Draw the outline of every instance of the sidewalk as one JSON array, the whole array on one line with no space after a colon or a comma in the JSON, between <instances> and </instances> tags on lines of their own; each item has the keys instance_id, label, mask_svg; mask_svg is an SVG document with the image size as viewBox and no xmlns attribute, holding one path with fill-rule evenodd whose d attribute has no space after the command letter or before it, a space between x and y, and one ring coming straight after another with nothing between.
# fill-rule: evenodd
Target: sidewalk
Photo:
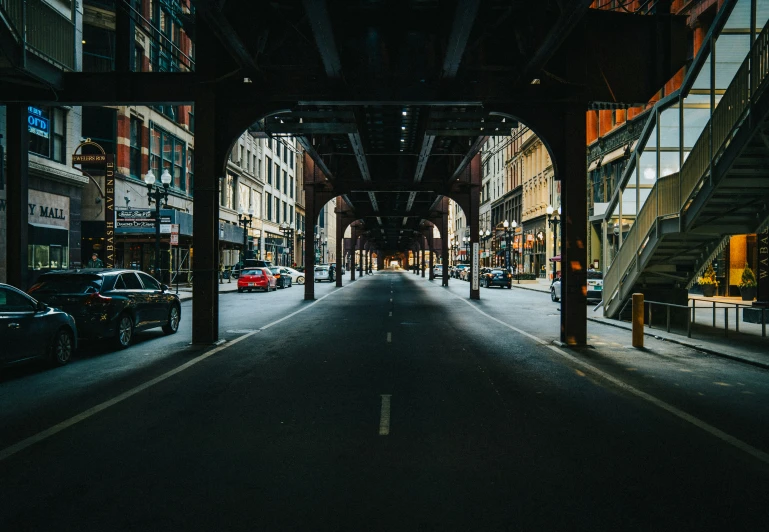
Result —
<instances>
[{"instance_id":1,"label":"sidewalk","mask_svg":"<svg viewBox=\"0 0 769 532\"><path fill-rule=\"evenodd\" d=\"M695 321L692 325L692 337L688 338L685 330L672 328L669 334L664 327L651 328L645 325L644 335L679 344L700 351L769 369L769 337L761 337L761 325L743 322L739 311L739 333L735 329L736 319L735 304L743 302L738 298L715 297L707 298L693 293L690 297L696 303ZM593 312L591 307L588 311L588 321L632 331L631 323L603 317L601 308ZM545 279L539 279L535 282L513 284L513 288L550 293L550 281ZM724 307L728 307L728 334L725 328L726 320L724 314ZM716 303L715 326L713 326L712 304ZM661 308L657 312L665 312Z\"/></svg>"},{"instance_id":2,"label":"sidewalk","mask_svg":"<svg viewBox=\"0 0 769 532\"><path fill-rule=\"evenodd\" d=\"M192 300L192 287L186 283L179 285L178 294L180 301ZM219 283L219 293L236 292L237 290L237 280L233 278L231 283L224 279L220 285ZM177 293L177 288L175 284L169 288L171 292Z\"/></svg>"}]
</instances>

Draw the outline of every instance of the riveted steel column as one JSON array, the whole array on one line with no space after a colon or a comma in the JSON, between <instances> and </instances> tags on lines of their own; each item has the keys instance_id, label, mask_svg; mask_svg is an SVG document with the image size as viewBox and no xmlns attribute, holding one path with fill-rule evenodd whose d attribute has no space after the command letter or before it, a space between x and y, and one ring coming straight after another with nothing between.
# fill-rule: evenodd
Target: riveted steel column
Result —
<instances>
[{"instance_id":1,"label":"riveted steel column","mask_svg":"<svg viewBox=\"0 0 769 532\"><path fill-rule=\"evenodd\" d=\"M358 243L358 236L357 229L354 225L351 228L351 239L352 243L351 250L351 262L350 273L351 275L350 280L355 282L356 259L356 255Z\"/></svg>"},{"instance_id":2,"label":"riveted steel column","mask_svg":"<svg viewBox=\"0 0 769 532\"><path fill-rule=\"evenodd\" d=\"M307 218L305 237L305 289L304 300L314 300L315 274L315 235L316 219L315 174L315 163L306 151L305 151L303 168L305 197L305 210Z\"/></svg>"},{"instance_id":3,"label":"riveted steel column","mask_svg":"<svg viewBox=\"0 0 769 532\"><path fill-rule=\"evenodd\" d=\"M477 282L473 280L478 278L478 271L472 266L476 263L475 259L475 248L479 241L479 231L480 223L479 218L480 194L482 177L481 170L481 155L479 153L474 156L469 165L470 177L469 200L469 211L467 214L470 225L470 259L471 265L470 276L470 299L480 299L480 291Z\"/></svg>"},{"instance_id":4,"label":"riveted steel column","mask_svg":"<svg viewBox=\"0 0 769 532\"><path fill-rule=\"evenodd\" d=\"M195 176L193 205L194 209L193 225L194 241L193 277L193 295L192 308L193 320L192 340L193 344L210 344L218 341L218 310L219 302L218 279L219 253L219 181L221 175L218 170L216 138L217 124L216 116L217 112L216 97L211 85L201 84L196 90L195 105L195 117L198 130L195 141Z\"/></svg>"},{"instance_id":5,"label":"riveted steel column","mask_svg":"<svg viewBox=\"0 0 769 532\"><path fill-rule=\"evenodd\" d=\"M449 259L448 224L449 204L449 198L444 196L441 202L441 251L443 267L442 270L442 277L441 286L448 286L449 282L449 273L448 269Z\"/></svg>"},{"instance_id":6,"label":"riveted steel column","mask_svg":"<svg viewBox=\"0 0 769 532\"><path fill-rule=\"evenodd\" d=\"M24 290L28 289L28 217L29 213L28 190L29 137L27 117L29 106L25 103L13 103L6 106L7 111L6 130L7 138L6 151L7 171L6 202L6 255L7 283Z\"/></svg>"},{"instance_id":7,"label":"riveted steel column","mask_svg":"<svg viewBox=\"0 0 769 532\"><path fill-rule=\"evenodd\" d=\"M343 251L344 229L343 223L342 202L343 201L341 197L337 197L336 216L336 287L343 287L342 271L343 263Z\"/></svg>"},{"instance_id":8,"label":"riveted steel column","mask_svg":"<svg viewBox=\"0 0 769 532\"><path fill-rule=\"evenodd\" d=\"M433 281L435 277L434 274L434 257L433 240L434 239L430 238L429 257L429 280Z\"/></svg>"},{"instance_id":9,"label":"riveted steel column","mask_svg":"<svg viewBox=\"0 0 769 532\"><path fill-rule=\"evenodd\" d=\"M560 175L562 196L562 268L563 284L561 310L561 341L570 345L585 345L587 338L586 266L587 256L587 189L585 180L587 173L585 151L586 114L584 109L574 108L563 113L562 128L564 139L561 145L564 152L560 159L563 164Z\"/></svg>"}]
</instances>

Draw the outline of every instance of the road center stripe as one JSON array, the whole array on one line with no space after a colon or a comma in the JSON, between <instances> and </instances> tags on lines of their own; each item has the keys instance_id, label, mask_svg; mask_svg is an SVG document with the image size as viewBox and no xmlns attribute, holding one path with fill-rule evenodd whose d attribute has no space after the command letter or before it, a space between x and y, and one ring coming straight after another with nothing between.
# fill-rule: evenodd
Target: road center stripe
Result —
<instances>
[{"instance_id":1,"label":"road center stripe","mask_svg":"<svg viewBox=\"0 0 769 532\"><path fill-rule=\"evenodd\" d=\"M379 435L384 436L389 435L390 427L390 410L391 394L382 394L381 397L380 423L379 430Z\"/></svg>"}]
</instances>

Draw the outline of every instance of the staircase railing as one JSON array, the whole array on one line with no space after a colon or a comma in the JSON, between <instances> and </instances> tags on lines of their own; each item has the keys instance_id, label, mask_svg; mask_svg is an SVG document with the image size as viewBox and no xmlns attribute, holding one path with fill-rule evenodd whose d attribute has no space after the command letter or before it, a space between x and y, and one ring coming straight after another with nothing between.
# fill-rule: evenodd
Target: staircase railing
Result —
<instances>
[{"instance_id":1,"label":"staircase railing","mask_svg":"<svg viewBox=\"0 0 769 532\"><path fill-rule=\"evenodd\" d=\"M651 190L635 221L606 272L604 280L605 306L607 311L619 294L631 266L641 269L638 258L647 242L647 237L651 229L656 227L658 218L672 215L679 216L686 208L690 200L700 189L704 179L711 175L711 168L728 146L732 137L748 114L751 102L764 87L769 73L769 24L763 28L721 99L678 173L659 178ZM680 93L676 99L657 104L666 108L676 104L682 105L684 96ZM660 113L655 111L649 119L655 121Z\"/></svg>"},{"instance_id":2,"label":"staircase railing","mask_svg":"<svg viewBox=\"0 0 769 532\"><path fill-rule=\"evenodd\" d=\"M75 66L75 29L73 21L42 0L0 0L0 6L13 30L24 45L24 52L30 51L45 58L66 69L73 70Z\"/></svg>"}]
</instances>

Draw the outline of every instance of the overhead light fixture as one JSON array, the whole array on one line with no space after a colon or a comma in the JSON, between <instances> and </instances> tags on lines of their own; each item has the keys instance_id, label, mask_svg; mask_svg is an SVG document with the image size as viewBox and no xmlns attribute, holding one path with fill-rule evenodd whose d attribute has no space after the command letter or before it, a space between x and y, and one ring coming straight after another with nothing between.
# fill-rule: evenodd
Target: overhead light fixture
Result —
<instances>
[{"instance_id":1,"label":"overhead light fixture","mask_svg":"<svg viewBox=\"0 0 769 532\"><path fill-rule=\"evenodd\" d=\"M247 77L244 77L243 79L243 83L249 84L253 83L252 82L251 78Z\"/></svg>"},{"instance_id":2,"label":"overhead light fixture","mask_svg":"<svg viewBox=\"0 0 769 532\"><path fill-rule=\"evenodd\" d=\"M536 78L531 81L532 86L533 85L539 85L540 83L540 79Z\"/></svg>"},{"instance_id":3,"label":"overhead light fixture","mask_svg":"<svg viewBox=\"0 0 769 532\"><path fill-rule=\"evenodd\" d=\"M405 109L403 112L402 110L402 115L405 116L407 115L407 111Z\"/></svg>"}]
</instances>

